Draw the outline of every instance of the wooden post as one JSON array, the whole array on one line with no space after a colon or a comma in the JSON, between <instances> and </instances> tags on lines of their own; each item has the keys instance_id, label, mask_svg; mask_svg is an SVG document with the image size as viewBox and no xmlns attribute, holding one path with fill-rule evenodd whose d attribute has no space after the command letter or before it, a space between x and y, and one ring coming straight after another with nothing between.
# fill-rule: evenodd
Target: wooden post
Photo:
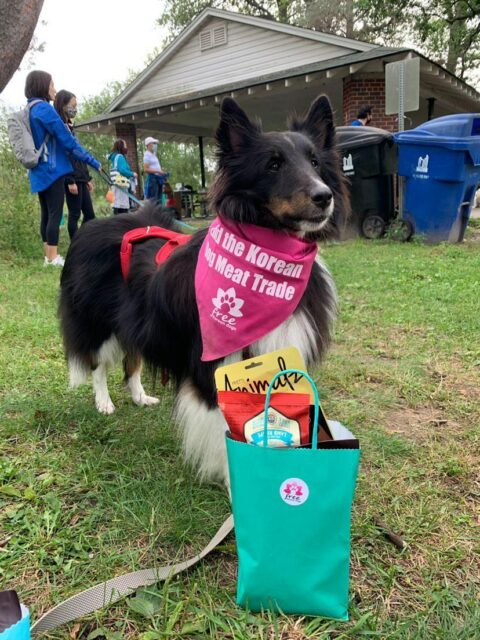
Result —
<instances>
[{"instance_id":1,"label":"wooden post","mask_svg":"<svg viewBox=\"0 0 480 640\"><path fill-rule=\"evenodd\" d=\"M201 175L201 183L202 189L205 189L206 184L205 173L204 156L203 137L199 136L198 140L199 144L200 163Z\"/></svg>"}]
</instances>

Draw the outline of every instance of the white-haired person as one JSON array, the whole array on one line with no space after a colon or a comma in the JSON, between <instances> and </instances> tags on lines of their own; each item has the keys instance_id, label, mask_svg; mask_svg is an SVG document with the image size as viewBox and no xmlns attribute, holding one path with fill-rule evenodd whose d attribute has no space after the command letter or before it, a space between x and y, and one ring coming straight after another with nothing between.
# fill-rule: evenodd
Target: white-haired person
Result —
<instances>
[{"instance_id":1,"label":"white-haired person","mask_svg":"<svg viewBox=\"0 0 480 640\"><path fill-rule=\"evenodd\" d=\"M167 172L163 171L157 154L158 146L158 140L150 136L145 139L145 144L146 150L144 154L143 165L144 173L146 174L145 189L145 198L157 200L161 203L162 197L163 186L169 175Z\"/></svg>"}]
</instances>

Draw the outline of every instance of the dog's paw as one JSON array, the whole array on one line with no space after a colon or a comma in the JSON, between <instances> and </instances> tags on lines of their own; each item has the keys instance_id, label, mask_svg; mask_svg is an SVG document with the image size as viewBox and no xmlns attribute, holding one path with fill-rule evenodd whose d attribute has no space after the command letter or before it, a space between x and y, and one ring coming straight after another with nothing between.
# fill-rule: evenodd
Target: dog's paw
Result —
<instances>
[{"instance_id":1,"label":"dog's paw","mask_svg":"<svg viewBox=\"0 0 480 640\"><path fill-rule=\"evenodd\" d=\"M146 395L147 394L143 394L141 395L133 398L134 403L139 406L153 406L159 404L160 400L158 398Z\"/></svg>"},{"instance_id":2,"label":"dog's paw","mask_svg":"<svg viewBox=\"0 0 480 640\"><path fill-rule=\"evenodd\" d=\"M115 411L115 407L113 403L109 397L108 399L104 399L98 400L95 402L97 410L101 413L105 415L109 415L113 413Z\"/></svg>"}]
</instances>

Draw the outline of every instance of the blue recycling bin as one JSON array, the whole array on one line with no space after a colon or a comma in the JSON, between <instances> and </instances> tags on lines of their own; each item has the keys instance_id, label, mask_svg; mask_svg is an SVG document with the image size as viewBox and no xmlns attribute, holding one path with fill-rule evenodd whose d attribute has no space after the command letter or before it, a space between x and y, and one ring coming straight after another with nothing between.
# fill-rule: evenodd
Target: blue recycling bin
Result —
<instances>
[{"instance_id":1,"label":"blue recycling bin","mask_svg":"<svg viewBox=\"0 0 480 640\"><path fill-rule=\"evenodd\" d=\"M442 241L459 242L463 240L473 204L477 187L480 181L480 114L456 114L435 119L421 125L415 129L395 134L395 138L398 144L398 174L404 177L404 196L403 217L412 223L415 233L424 235L427 242L438 242Z\"/></svg>"}]
</instances>

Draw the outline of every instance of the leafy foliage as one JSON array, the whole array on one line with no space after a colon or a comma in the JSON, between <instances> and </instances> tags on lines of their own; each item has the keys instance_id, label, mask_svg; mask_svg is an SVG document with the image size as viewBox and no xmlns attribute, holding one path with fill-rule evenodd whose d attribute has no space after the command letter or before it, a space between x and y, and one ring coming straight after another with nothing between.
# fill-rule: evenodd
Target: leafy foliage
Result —
<instances>
[{"instance_id":1,"label":"leafy foliage","mask_svg":"<svg viewBox=\"0 0 480 640\"><path fill-rule=\"evenodd\" d=\"M478 66L480 59L480 0L424 0L415 7L418 29L418 37L423 43L424 48L437 61L443 64L447 69L463 78L471 78L473 72Z\"/></svg>"},{"instance_id":2,"label":"leafy foliage","mask_svg":"<svg viewBox=\"0 0 480 640\"><path fill-rule=\"evenodd\" d=\"M1 200L0 223L0 253L4 255L14 253L26 256L40 255L41 251L38 237L39 215L39 206L38 199L30 193L27 171L17 160L9 144L7 136L7 112L4 108L0 113L0 196Z\"/></svg>"}]
</instances>

